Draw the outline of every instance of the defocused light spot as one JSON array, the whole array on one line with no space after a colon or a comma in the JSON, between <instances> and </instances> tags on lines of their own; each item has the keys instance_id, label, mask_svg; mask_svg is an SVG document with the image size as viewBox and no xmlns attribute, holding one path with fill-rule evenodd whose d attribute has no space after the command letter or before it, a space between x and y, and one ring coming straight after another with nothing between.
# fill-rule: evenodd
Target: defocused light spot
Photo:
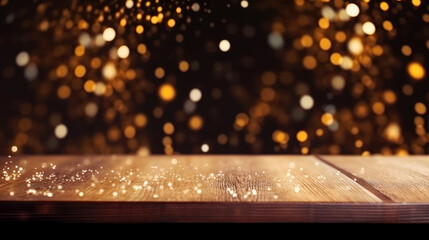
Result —
<instances>
[{"instance_id":1,"label":"defocused light spot","mask_svg":"<svg viewBox=\"0 0 429 240\"><path fill-rule=\"evenodd\" d=\"M195 131L197 131L201 129L203 125L203 120L200 115L195 115L191 117L188 122L189 128Z\"/></svg>"},{"instance_id":2,"label":"defocused light spot","mask_svg":"<svg viewBox=\"0 0 429 240\"><path fill-rule=\"evenodd\" d=\"M85 66L81 65L79 65L75 68L74 72L76 77L81 78L86 74L86 70Z\"/></svg>"},{"instance_id":3,"label":"defocused light spot","mask_svg":"<svg viewBox=\"0 0 429 240\"><path fill-rule=\"evenodd\" d=\"M289 136L286 132L279 130L277 130L273 132L272 137L273 141L278 143L285 144L289 141Z\"/></svg>"},{"instance_id":4,"label":"defocused light spot","mask_svg":"<svg viewBox=\"0 0 429 240\"><path fill-rule=\"evenodd\" d=\"M159 68L156 68L154 73L157 78L160 79L164 77L165 76L165 72L163 68L161 67L157 67Z\"/></svg>"},{"instance_id":5,"label":"defocused light spot","mask_svg":"<svg viewBox=\"0 0 429 240\"><path fill-rule=\"evenodd\" d=\"M16 146L12 146L11 149L12 152L16 153L18 151L18 147Z\"/></svg>"},{"instance_id":6,"label":"defocused light spot","mask_svg":"<svg viewBox=\"0 0 429 240\"><path fill-rule=\"evenodd\" d=\"M147 125L147 118L145 114L141 113L140 113L136 115L134 121L136 125L136 126L141 128Z\"/></svg>"},{"instance_id":7,"label":"defocused light spot","mask_svg":"<svg viewBox=\"0 0 429 240\"><path fill-rule=\"evenodd\" d=\"M189 94L189 97L191 101L196 102L200 101L202 97L202 94L200 90L196 88L195 88L191 90Z\"/></svg>"},{"instance_id":8,"label":"defocused light spot","mask_svg":"<svg viewBox=\"0 0 429 240\"><path fill-rule=\"evenodd\" d=\"M358 37L353 37L348 43L348 50L354 55L358 55L362 53L364 49L363 47L362 40Z\"/></svg>"},{"instance_id":9,"label":"defocused light spot","mask_svg":"<svg viewBox=\"0 0 429 240\"><path fill-rule=\"evenodd\" d=\"M268 43L273 49L277 50L282 48L284 44L283 36L279 33L275 32L271 32L268 36Z\"/></svg>"},{"instance_id":10,"label":"defocused light spot","mask_svg":"<svg viewBox=\"0 0 429 240\"><path fill-rule=\"evenodd\" d=\"M170 19L167 21L167 25L171 28L173 28L174 27L176 23L174 19Z\"/></svg>"},{"instance_id":11,"label":"defocused light spot","mask_svg":"<svg viewBox=\"0 0 429 240\"><path fill-rule=\"evenodd\" d=\"M296 136L297 140L300 142L304 142L308 139L308 135L306 131L302 130L298 132Z\"/></svg>"},{"instance_id":12,"label":"defocused light spot","mask_svg":"<svg viewBox=\"0 0 429 240\"><path fill-rule=\"evenodd\" d=\"M164 124L163 129L164 133L168 135L169 135L173 134L175 129L173 124L169 122L168 122Z\"/></svg>"},{"instance_id":13,"label":"defocused light spot","mask_svg":"<svg viewBox=\"0 0 429 240\"><path fill-rule=\"evenodd\" d=\"M158 93L160 98L165 101L170 101L174 99L176 94L175 88L170 84L163 84L159 89Z\"/></svg>"},{"instance_id":14,"label":"defocused light spot","mask_svg":"<svg viewBox=\"0 0 429 240\"><path fill-rule=\"evenodd\" d=\"M359 7L355 4L353 3L351 3L347 5L345 11L346 9L346 13L351 17L356 17L358 16L360 11Z\"/></svg>"},{"instance_id":15,"label":"defocused light spot","mask_svg":"<svg viewBox=\"0 0 429 240\"><path fill-rule=\"evenodd\" d=\"M17 65L21 67L23 67L27 65L29 63L30 57L28 53L23 51L24 52L21 52L17 55L15 60Z\"/></svg>"},{"instance_id":16,"label":"defocused light spot","mask_svg":"<svg viewBox=\"0 0 429 240\"><path fill-rule=\"evenodd\" d=\"M421 102L417 102L415 105L415 107L414 107L416 112L421 115L424 115L425 114L427 110L425 105Z\"/></svg>"},{"instance_id":17,"label":"defocused light spot","mask_svg":"<svg viewBox=\"0 0 429 240\"><path fill-rule=\"evenodd\" d=\"M114 79L116 77L117 73L117 71L114 63L108 63L103 67L102 72L102 74L105 79L110 80Z\"/></svg>"},{"instance_id":18,"label":"defocused light spot","mask_svg":"<svg viewBox=\"0 0 429 240\"><path fill-rule=\"evenodd\" d=\"M375 25L371 22L367 21L369 22L365 22L362 26L362 29L364 33L368 35L372 35L374 34L376 30Z\"/></svg>"},{"instance_id":19,"label":"defocused light spot","mask_svg":"<svg viewBox=\"0 0 429 240\"><path fill-rule=\"evenodd\" d=\"M114 37L115 39L116 34L115 30L112 28L108 28L104 30L103 35L103 39L108 42L113 41Z\"/></svg>"},{"instance_id":20,"label":"defocused light spot","mask_svg":"<svg viewBox=\"0 0 429 240\"><path fill-rule=\"evenodd\" d=\"M179 69L181 72L185 72L189 70L189 63L187 61L183 60L179 62Z\"/></svg>"},{"instance_id":21,"label":"defocused light spot","mask_svg":"<svg viewBox=\"0 0 429 240\"><path fill-rule=\"evenodd\" d=\"M63 124L60 124L56 126L55 131L55 135L58 139L62 139L66 137L68 133L68 131L67 127Z\"/></svg>"},{"instance_id":22,"label":"defocused light spot","mask_svg":"<svg viewBox=\"0 0 429 240\"><path fill-rule=\"evenodd\" d=\"M305 95L303 96L302 96L300 100L300 104L303 109L308 110L312 108L314 104L314 102L313 98L309 95Z\"/></svg>"},{"instance_id":23,"label":"defocused light spot","mask_svg":"<svg viewBox=\"0 0 429 240\"><path fill-rule=\"evenodd\" d=\"M57 91L57 94L60 99L66 99L70 96L71 92L71 91L70 87L66 85L63 85L59 87Z\"/></svg>"},{"instance_id":24,"label":"defocused light spot","mask_svg":"<svg viewBox=\"0 0 429 240\"><path fill-rule=\"evenodd\" d=\"M85 107L85 114L89 117L93 117L97 115L98 109L98 105L93 102L89 102Z\"/></svg>"},{"instance_id":25,"label":"defocused light spot","mask_svg":"<svg viewBox=\"0 0 429 240\"><path fill-rule=\"evenodd\" d=\"M242 8L246 8L250 5L249 4L247 0L242 0L240 3L240 4Z\"/></svg>"},{"instance_id":26,"label":"defocused light spot","mask_svg":"<svg viewBox=\"0 0 429 240\"><path fill-rule=\"evenodd\" d=\"M328 126L333 124L334 122L334 118L332 114L328 113L324 113L321 118L321 121L324 125Z\"/></svg>"},{"instance_id":27,"label":"defocused light spot","mask_svg":"<svg viewBox=\"0 0 429 240\"><path fill-rule=\"evenodd\" d=\"M407 68L409 75L413 78L417 80L421 80L422 79L425 77L425 70L421 64L417 62L411 62L408 66Z\"/></svg>"},{"instance_id":28,"label":"defocused light spot","mask_svg":"<svg viewBox=\"0 0 429 240\"><path fill-rule=\"evenodd\" d=\"M117 51L118 58L119 57L121 58L124 59L128 57L130 52L129 48L125 45L123 45L119 47Z\"/></svg>"},{"instance_id":29,"label":"defocused light spot","mask_svg":"<svg viewBox=\"0 0 429 240\"><path fill-rule=\"evenodd\" d=\"M221 40L219 44L219 48L222 52L226 52L229 51L231 46L229 41L224 39L225 40Z\"/></svg>"},{"instance_id":30,"label":"defocused light spot","mask_svg":"<svg viewBox=\"0 0 429 240\"><path fill-rule=\"evenodd\" d=\"M207 144L203 144L201 147L201 151L205 153L209 151L209 145Z\"/></svg>"},{"instance_id":31,"label":"defocused light spot","mask_svg":"<svg viewBox=\"0 0 429 240\"><path fill-rule=\"evenodd\" d=\"M235 119L235 123L238 127L242 128L246 126L249 122L250 119L249 118L247 114L243 113L239 113L239 115L238 113Z\"/></svg>"},{"instance_id":32,"label":"defocused light spot","mask_svg":"<svg viewBox=\"0 0 429 240\"><path fill-rule=\"evenodd\" d=\"M341 90L345 87L345 83L346 83L344 78L342 76L338 75L336 76L334 76L331 81L331 86L336 90Z\"/></svg>"},{"instance_id":33,"label":"defocused light spot","mask_svg":"<svg viewBox=\"0 0 429 240\"><path fill-rule=\"evenodd\" d=\"M199 4L195 2L195 4L194 2L191 6L191 8L194 12L198 12L200 9L200 5Z\"/></svg>"}]
</instances>

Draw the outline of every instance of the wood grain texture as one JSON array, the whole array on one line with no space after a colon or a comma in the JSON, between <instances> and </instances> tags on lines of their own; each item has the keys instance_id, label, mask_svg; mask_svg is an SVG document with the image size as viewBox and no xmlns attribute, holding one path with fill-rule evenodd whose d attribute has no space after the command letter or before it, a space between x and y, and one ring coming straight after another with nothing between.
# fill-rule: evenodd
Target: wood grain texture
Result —
<instances>
[{"instance_id":1,"label":"wood grain texture","mask_svg":"<svg viewBox=\"0 0 429 240\"><path fill-rule=\"evenodd\" d=\"M23 156L0 159L2 174L0 181L0 221L18 221L33 220L71 222L429 222L428 178L429 174L428 159L424 157L392 158L334 156L322 156L322 161L313 156L233 155L224 156L202 155L154 156L146 157L124 156ZM391 203L379 197L381 193L391 198ZM362 182L352 177L360 177Z\"/></svg>"},{"instance_id":2,"label":"wood grain texture","mask_svg":"<svg viewBox=\"0 0 429 240\"><path fill-rule=\"evenodd\" d=\"M355 156L322 156L322 158L358 177L363 179L375 188L396 202L414 202L429 203L429 156L398 157L380 156L361 157Z\"/></svg>"},{"instance_id":3,"label":"wood grain texture","mask_svg":"<svg viewBox=\"0 0 429 240\"><path fill-rule=\"evenodd\" d=\"M158 156L145 157L121 156L69 157L65 158L55 157L22 157L10 160L8 166L14 169L23 168L22 175L14 180L6 181L2 178L2 190L0 194L0 200L50 200L73 201L165 201L248 202L304 202L308 201L317 202L380 202L381 200L347 177L312 156Z\"/></svg>"}]
</instances>

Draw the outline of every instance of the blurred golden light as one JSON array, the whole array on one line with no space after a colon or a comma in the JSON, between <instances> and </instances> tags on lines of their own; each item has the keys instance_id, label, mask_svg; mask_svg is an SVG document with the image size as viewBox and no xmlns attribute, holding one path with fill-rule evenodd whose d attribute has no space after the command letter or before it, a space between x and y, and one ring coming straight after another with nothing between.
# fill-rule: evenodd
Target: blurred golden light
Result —
<instances>
[{"instance_id":1,"label":"blurred golden light","mask_svg":"<svg viewBox=\"0 0 429 240\"><path fill-rule=\"evenodd\" d=\"M112 28L106 28L103 33L103 39L108 42L113 41L114 37L115 39L116 34L115 30Z\"/></svg>"},{"instance_id":2,"label":"blurred golden light","mask_svg":"<svg viewBox=\"0 0 429 240\"><path fill-rule=\"evenodd\" d=\"M409 75L413 78L417 80L421 80L422 79L425 77L425 70L421 64L417 62L411 62L408 66L407 68Z\"/></svg>"},{"instance_id":3,"label":"blurred golden light","mask_svg":"<svg viewBox=\"0 0 429 240\"><path fill-rule=\"evenodd\" d=\"M304 142L308 139L308 135L306 131L302 130L300 131L296 134L296 137L299 142Z\"/></svg>"},{"instance_id":4,"label":"blurred golden light","mask_svg":"<svg viewBox=\"0 0 429 240\"><path fill-rule=\"evenodd\" d=\"M192 130L197 131L201 129L203 125L203 120L200 115L195 115L191 117L188 122L189 128Z\"/></svg>"},{"instance_id":5,"label":"blurred golden light","mask_svg":"<svg viewBox=\"0 0 429 240\"><path fill-rule=\"evenodd\" d=\"M163 130L165 134L169 135L173 134L175 129L173 124L170 122L168 122L163 125Z\"/></svg>"},{"instance_id":6,"label":"blurred golden light","mask_svg":"<svg viewBox=\"0 0 429 240\"><path fill-rule=\"evenodd\" d=\"M330 113L324 113L321 117L321 121L324 125L328 126L333 124L334 122L334 118L332 114Z\"/></svg>"},{"instance_id":7,"label":"blurred golden light","mask_svg":"<svg viewBox=\"0 0 429 240\"><path fill-rule=\"evenodd\" d=\"M171 101L175 98L176 92L174 87L170 84L164 84L160 86L158 93L160 98L165 101Z\"/></svg>"},{"instance_id":8,"label":"blurred golden light","mask_svg":"<svg viewBox=\"0 0 429 240\"><path fill-rule=\"evenodd\" d=\"M145 114L141 113L140 113L135 116L134 121L136 125L136 126L141 128L145 126L146 126L147 122L147 118Z\"/></svg>"}]
</instances>

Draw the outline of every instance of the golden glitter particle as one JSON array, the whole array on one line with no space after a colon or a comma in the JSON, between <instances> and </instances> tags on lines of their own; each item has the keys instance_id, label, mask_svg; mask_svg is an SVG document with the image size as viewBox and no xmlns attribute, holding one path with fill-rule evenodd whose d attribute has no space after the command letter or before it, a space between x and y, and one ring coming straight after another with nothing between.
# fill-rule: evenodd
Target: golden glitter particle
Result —
<instances>
[{"instance_id":1,"label":"golden glitter particle","mask_svg":"<svg viewBox=\"0 0 429 240\"><path fill-rule=\"evenodd\" d=\"M136 131L134 127L129 125L130 126L126 126L124 130L124 136L129 139L135 138L134 137L136 133Z\"/></svg>"},{"instance_id":2,"label":"golden glitter particle","mask_svg":"<svg viewBox=\"0 0 429 240\"><path fill-rule=\"evenodd\" d=\"M225 40L221 40L219 44L219 48L222 52L226 52L229 51L231 46L229 41L224 39Z\"/></svg>"},{"instance_id":3,"label":"golden glitter particle","mask_svg":"<svg viewBox=\"0 0 429 240\"><path fill-rule=\"evenodd\" d=\"M296 139L300 142L304 142L308 139L308 135L306 131L303 130L299 131L296 135Z\"/></svg>"},{"instance_id":4,"label":"golden glitter particle","mask_svg":"<svg viewBox=\"0 0 429 240\"><path fill-rule=\"evenodd\" d=\"M123 45L119 47L117 51L117 53L118 57L124 59L128 57L130 53L130 51L128 47L124 45Z\"/></svg>"},{"instance_id":5,"label":"golden glitter particle","mask_svg":"<svg viewBox=\"0 0 429 240\"><path fill-rule=\"evenodd\" d=\"M15 153L18 151L18 147L16 146L12 146L11 149L12 152Z\"/></svg>"},{"instance_id":6,"label":"golden glitter particle","mask_svg":"<svg viewBox=\"0 0 429 240\"><path fill-rule=\"evenodd\" d=\"M309 153L309 148L307 147L302 147L301 150L301 154L304 154L305 155ZM300 191L299 187L296 187L295 189L295 193L296 191L297 193Z\"/></svg>"},{"instance_id":7,"label":"golden glitter particle","mask_svg":"<svg viewBox=\"0 0 429 240\"><path fill-rule=\"evenodd\" d=\"M111 63L107 63L102 69L102 74L105 79L110 80L114 79L115 78L117 74L117 70L116 69L115 64L110 62Z\"/></svg>"},{"instance_id":8,"label":"golden glitter particle","mask_svg":"<svg viewBox=\"0 0 429 240\"><path fill-rule=\"evenodd\" d=\"M425 70L421 64L417 62L412 62L408 65L407 69L410 76L416 80L420 80L424 78L425 76Z\"/></svg>"},{"instance_id":9,"label":"golden glitter particle","mask_svg":"<svg viewBox=\"0 0 429 240\"><path fill-rule=\"evenodd\" d=\"M209 150L210 149L208 144L202 144L201 149L202 152L207 153Z\"/></svg>"},{"instance_id":10,"label":"golden glitter particle","mask_svg":"<svg viewBox=\"0 0 429 240\"><path fill-rule=\"evenodd\" d=\"M159 68L156 68L154 74L155 74L155 78L156 77L159 79L163 78L165 76L165 72L163 68L161 67L157 67Z\"/></svg>"},{"instance_id":11,"label":"golden glitter particle","mask_svg":"<svg viewBox=\"0 0 429 240\"><path fill-rule=\"evenodd\" d=\"M107 42L113 41L116 36L116 33L114 29L112 28L106 28L103 33L103 39Z\"/></svg>"},{"instance_id":12,"label":"golden glitter particle","mask_svg":"<svg viewBox=\"0 0 429 240\"><path fill-rule=\"evenodd\" d=\"M373 35L375 33L376 29L375 25L371 22L367 21L369 22L365 22L362 26L362 30L365 34L369 35Z\"/></svg>"},{"instance_id":13,"label":"golden glitter particle","mask_svg":"<svg viewBox=\"0 0 429 240\"><path fill-rule=\"evenodd\" d=\"M401 50L402 54L406 56L410 56L412 54L412 50L411 47L410 47L407 45L403 45L401 48Z\"/></svg>"},{"instance_id":14,"label":"golden glitter particle","mask_svg":"<svg viewBox=\"0 0 429 240\"><path fill-rule=\"evenodd\" d=\"M75 76L79 78L81 78L86 74L86 70L85 66L81 65L79 65L75 68L74 72Z\"/></svg>"},{"instance_id":15,"label":"golden glitter particle","mask_svg":"<svg viewBox=\"0 0 429 240\"><path fill-rule=\"evenodd\" d=\"M317 61L315 57L311 56L305 56L303 60L303 65L306 69L311 70L315 69L317 66Z\"/></svg>"},{"instance_id":16,"label":"golden glitter particle","mask_svg":"<svg viewBox=\"0 0 429 240\"><path fill-rule=\"evenodd\" d=\"M146 45L141 43L141 44L138 45L137 50L139 53L143 55L146 54L147 50L147 49Z\"/></svg>"},{"instance_id":17,"label":"golden glitter particle","mask_svg":"<svg viewBox=\"0 0 429 240\"><path fill-rule=\"evenodd\" d=\"M180 60L178 67L179 65L179 70L182 72L187 72L189 69L189 63L187 61L183 60L181 62Z\"/></svg>"},{"instance_id":18,"label":"golden glitter particle","mask_svg":"<svg viewBox=\"0 0 429 240\"><path fill-rule=\"evenodd\" d=\"M142 25L138 25L136 28L136 33L138 34L142 34L144 31L144 27Z\"/></svg>"},{"instance_id":19,"label":"golden glitter particle","mask_svg":"<svg viewBox=\"0 0 429 240\"><path fill-rule=\"evenodd\" d=\"M312 46L313 44L313 40L311 36L306 34L307 35L303 35L300 40L301 45L304 47L308 48Z\"/></svg>"},{"instance_id":20,"label":"golden glitter particle","mask_svg":"<svg viewBox=\"0 0 429 240\"><path fill-rule=\"evenodd\" d=\"M20 52L16 57L15 61L18 66L22 67L26 66L29 62L30 58L29 54L26 52Z\"/></svg>"},{"instance_id":21,"label":"golden glitter particle","mask_svg":"<svg viewBox=\"0 0 429 240\"><path fill-rule=\"evenodd\" d=\"M385 107L383 103L381 102L376 102L372 105L372 109L374 113L378 115L382 115L384 113L385 109Z\"/></svg>"},{"instance_id":22,"label":"golden glitter particle","mask_svg":"<svg viewBox=\"0 0 429 240\"><path fill-rule=\"evenodd\" d=\"M174 27L176 23L174 19L170 19L167 21L167 25L171 28L173 28Z\"/></svg>"},{"instance_id":23,"label":"golden glitter particle","mask_svg":"<svg viewBox=\"0 0 429 240\"><path fill-rule=\"evenodd\" d=\"M393 91L389 90L386 90L383 95L383 97L384 101L388 104L394 104L396 101L396 95Z\"/></svg>"},{"instance_id":24,"label":"golden glitter particle","mask_svg":"<svg viewBox=\"0 0 429 240\"><path fill-rule=\"evenodd\" d=\"M330 24L328 19L326 18L320 18L318 22L320 28L325 29L329 28L329 26Z\"/></svg>"},{"instance_id":25,"label":"golden glitter particle","mask_svg":"<svg viewBox=\"0 0 429 240\"><path fill-rule=\"evenodd\" d=\"M303 109L308 110L312 108L314 104L314 99L309 95L305 95L300 98L300 105Z\"/></svg>"},{"instance_id":26,"label":"golden glitter particle","mask_svg":"<svg viewBox=\"0 0 429 240\"><path fill-rule=\"evenodd\" d=\"M335 40L341 43L345 42L347 40L347 36L343 31L339 31L335 33Z\"/></svg>"},{"instance_id":27,"label":"golden glitter particle","mask_svg":"<svg viewBox=\"0 0 429 240\"><path fill-rule=\"evenodd\" d=\"M354 55L359 55L363 52L364 48L362 42L362 40L358 37L353 37L348 43L348 50Z\"/></svg>"},{"instance_id":28,"label":"golden glitter particle","mask_svg":"<svg viewBox=\"0 0 429 240\"><path fill-rule=\"evenodd\" d=\"M245 113L241 113L237 114L237 115L235 119L235 123L238 127L242 128L246 126L249 122L250 120L247 114Z\"/></svg>"},{"instance_id":29,"label":"golden glitter particle","mask_svg":"<svg viewBox=\"0 0 429 240\"><path fill-rule=\"evenodd\" d=\"M389 7L388 3L383 1L383 3L382 1L379 5L381 10L386 11L390 8Z\"/></svg>"},{"instance_id":30,"label":"golden glitter particle","mask_svg":"<svg viewBox=\"0 0 429 240\"><path fill-rule=\"evenodd\" d=\"M92 92L94 92L95 88L95 82L93 80L89 80L85 82L84 86L84 90L89 93Z\"/></svg>"},{"instance_id":31,"label":"golden glitter particle","mask_svg":"<svg viewBox=\"0 0 429 240\"><path fill-rule=\"evenodd\" d=\"M421 0L412 0L412 4L417 7L421 5Z\"/></svg>"},{"instance_id":32,"label":"golden glitter particle","mask_svg":"<svg viewBox=\"0 0 429 240\"><path fill-rule=\"evenodd\" d=\"M332 114L330 113L324 113L321 117L321 121L324 125L328 126L333 124L334 122L334 118Z\"/></svg>"},{"instance_id":33,"label":"golden glitter particle","mask_svg":"<svg viewBox=\"0 0 429 240\"><path fill-rule=\"evenodd\" d=\"M425 105L421 102L417 102L414 107L414 108L416 112L417 113L421 115L424 115L425 114L427 110Z\"/></svg>"},{"instance_id":34,"label":"golden glitter particle","mask_svg":"<svg viewBox=\"0 0 429 240\"><path fill-rule=\"evenodd\" d=\"M384 132L384 136L385 136L387 140L393 142L398 143L401 137L401 130L400 126L396 123L390 123L386 128Z\"/></svg>"},{"instance_id":35,"label":"golden glitter particle","mask_svg":"<svg viewBox=\"0 0 429 240\"><path fill-rule=\"evenodd\" d=\"M269 102L274 100L276 96L276 95L275 91L271 88L264 88L263 90L262 88L261 95L261 99L266 102Z\"/></svg>"},{"instance_id":36,"label":"golden glitter particle","mask_svg":"<svg viewBox=\"0 0 429 240\"><path fill-rule=\"evenodd\" d=\"M59 87L57 91L57 94L60 99L65 99L69 98L70 94L71 94L71 90L69 86L65 85L63 85Z\"/></svg>"},{"instance_id":37,"label":"golden glitter particle","mask_svg":"<svg viewBox=\"0 0 429 240\"><path fill-rule=\"evenodd\" d=\"M57 77L62 78L66 77L66 76L68 73L68 69L66 65L61 65L57 67L56 72Z\"/></svg>"},{"instance_id":38,"label":"golden glitter particle","mask_svg":"<svg viewBox=\"0 0 429 240\"><path fill-rule=\"evenodd\" d=\"M75 48L74 52L76 56L80 57L84 55L85 53L85 47L83 45L79 45Z\"/></svg>"},{"instance_id":39,"label":"golden glitter particle","mask_svg":"<svg viewBox=\"0 0 429 240\"><path fill-rule=\"evenodd\" d=\"M163 130L165 134L169 135L173 134L175 129L173 124L169 122L165 123L163 126Z\"/></svg>"},{"instance_id":40,"label":"golden glitter particle","mask_svg":"<svg viewBox=\"0 0 429 240\"><path fill-rule=\"evenodd\" d=\"M164 84L160 86L158 93L160 98L165 101L171 101L175 98L176 92L174 87L170 84Z\"/></svg>"},{"instance_id":41,"label":"golden glitter particle","mask_svg":"<svg viewBox=\"0 0 429 240\"><path fill-rule=\"evenodd\" d=\"M323 50L325 50L325 51L330 49L332 44L331 45L331 41L327 38L322 38L319 43L320 48Z\"/></svg>"},{"instance_id":42,"label":"golden glitter particle","mask_svg":"<svg viewBox=\"0 0 429 240\"><path fill-rule=\"evenodd\" d=\"M330 60L333 65L339 65L341 64L343 60L342 56L338 53L333 53L332 55L331 53Z\"/></svg>"},{"instance_id":43,"label":"golden glitter particle","mask_svg":"<svg viewBox=\"0 0 429 240\"><path fill-rule=\"evenodd\" d=\"M68 129L64 124L60 124L56 126L55 131L55 135L58 139L62 139L66 137L68 133Z\"/></svg>"},{"instance_id":44,"label":"golden glitter particle","mask_svg":"<svg viewBox=\"0 0 429 240\"><path fill-rule=\"evenodd\" d=\"M202 96L202 94L200 90L196 88L195 88L191 90L189 94L189 99L193 102L197 102L201 100Z\"/></svg>"},{"instance_id":45,"label":"golden glitter particle","mask_svg":"<svg viewBox=\"0 0 429 240\"><path fill-rule=\"evenodd\" d=\"M272 137L273 141L281 144L286 144L289 140L289 136L286 132L279 130L277 130L273 132Z\"/></svg>"},{"instance_id":46,"label":"golden glitter particle","mask_svg":"<svg viewBox=\"0 0 429 240\"><path fill-rule=\"evenodd\" d=\"M347 5L345 10L346 10L347 15L351 17L357 17L359 15L360 11L359 7L355 4L353 3L351 3Z\"/></svg>"},{"instance_id":47,"label":"golden glitter particle","mask_svg":"<svg viewBox=\"0 0 429 240\"><path fill-rule=\"evenodd\" d=\"M390 21L386 20L383 22L383 28L387 31L392 31L393 29L393 25Z\"/></svg>"},{"instance_id":48,"label":"golden glitter particle","mask_svg":"<svg viewBox=\"0 0 429 240\"><path fill-rule=\"evenodd\" d=\"M148 122L146 115L142 113L140 113L135 116L134 121L136 125L136 126L141 128L146 126L147 124L147 120Z\"/></svg>"},{"instance_id":49,"label":"golden glitter particle","mask_svg":"<svg viewBox=\"0 0 429 240\"><path fill-rule=\"evenodd\" d=\"M197 131L201 129L203 125L203 120L200 115L195 115L191 117L188 122L189 128L192 130Z\"/></svg>"},{"instance_id":50,"label":"golden glitter particle","mask_svg":"<svg viewBox=\"0 0 429 240\"><path fill-rule=\"evenodd\" d=\"M219 134L217 138L218 143L222 145L225 145L227 143L228 139L227 135L223 134Z\"/></svg>"}]
</instances>

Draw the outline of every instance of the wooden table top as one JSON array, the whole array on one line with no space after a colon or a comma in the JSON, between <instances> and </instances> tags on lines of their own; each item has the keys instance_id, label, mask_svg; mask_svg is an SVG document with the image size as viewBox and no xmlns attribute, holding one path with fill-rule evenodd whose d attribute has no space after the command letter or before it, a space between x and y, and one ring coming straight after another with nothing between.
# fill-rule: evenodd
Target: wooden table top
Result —
<instances>
[{"instance_id":1,"label":"wooden table top","mask_svg":"<svg viewBox=\"0 0 429 240\"><path fill-rule=\"evenodd\" d=\"M429 156L392 157L388 156L303 156L281 155L197 155L151 156L145 157L112 155L108 156L16 156L0 158L2 173L0 181L0 221L27 220L48 220L66 222L429 222Z\"/></svg>"}]
</instances>

